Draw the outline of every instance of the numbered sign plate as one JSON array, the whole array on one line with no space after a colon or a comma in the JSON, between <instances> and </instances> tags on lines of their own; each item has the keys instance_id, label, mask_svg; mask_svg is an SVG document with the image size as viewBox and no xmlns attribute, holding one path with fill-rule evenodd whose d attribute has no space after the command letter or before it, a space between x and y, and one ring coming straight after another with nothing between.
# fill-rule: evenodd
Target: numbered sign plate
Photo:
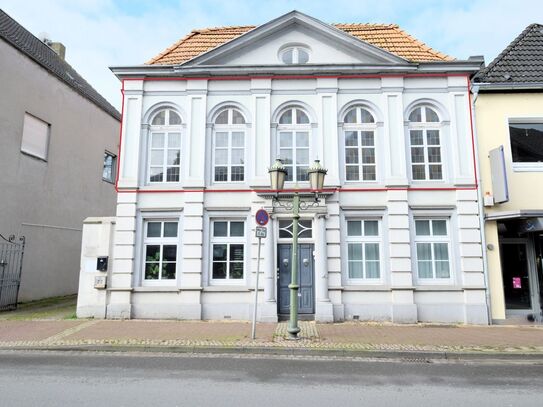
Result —
<instances>
[{"instance_id":1,"label":"numbered sign plate","mask_svg":"<svg viewBox=\"0 0 543 407\"><path fill-rule=\"evenodd\" d=\"M266 227L258 226L256 228L256 232L255 234L257 238L266 238L267 234L267 229Z\"/></svg>"}]
</instances>

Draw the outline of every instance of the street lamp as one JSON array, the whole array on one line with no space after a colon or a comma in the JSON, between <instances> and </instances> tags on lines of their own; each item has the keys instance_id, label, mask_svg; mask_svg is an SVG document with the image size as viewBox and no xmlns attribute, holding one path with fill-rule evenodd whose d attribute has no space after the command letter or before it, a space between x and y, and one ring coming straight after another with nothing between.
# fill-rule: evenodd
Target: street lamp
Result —
<instances>
[{"instance_id":1,"label":"street lamp","mask_svg":"<svg viewBox=\"0 0 543 407\"><path fill-rule=\"evenodd\" d=\"M321 166L319 160L315 160L312 166L308 169L308 173L311 189L315 194L315 198L313 203L301 201L297 190L294 191L292 202L281 202L279 199L279 193L283 188L287 172L283 164L281 159L277 159L273 165L269 169L271 188L276 193L273 199L274 206L280 206L288 210L292 210L292 233L293 237L292 248L291 271L291 283L287 286L290 290L290 311L289 322L287 330L289 334L289 339L298 339L298 334L301 330L298 326L298 293L299 289L298 280L298 263L297 259L298 237L298 225L300 216L299 213L300 209L306 209L310 206L318 205L319 201L318 196L318 191L322 190L324 185L324 180L327 170Z\"/></svg>"}]
</instances>

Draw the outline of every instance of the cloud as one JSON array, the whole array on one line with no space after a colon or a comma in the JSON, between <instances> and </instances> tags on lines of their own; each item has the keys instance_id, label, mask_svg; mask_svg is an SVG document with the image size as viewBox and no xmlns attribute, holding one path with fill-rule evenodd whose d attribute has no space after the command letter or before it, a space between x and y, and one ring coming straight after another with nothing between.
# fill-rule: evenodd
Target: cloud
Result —
<instances>
[{"instance_id":1,"label":"cloud","mask_svg":"<svg viewBox=\"0 0 543 407\"><path fill-rule=\"evenodd\" d=\"M252 1L248 0L215 1L177 0L146 1L142 0L25 0L0 0L0 7L33 33L47 32L52 40L63 42L67 48L67 61L116 107L120 107L120 84L108 67L113 66L141 64L176 41L192 29L210 26L256 24L263 23L293 9L297 9L327 22L373 22L398 23L407 31L437 49L462 59L475 54L484 54L488 62L529 24L535 16L543 16L543 1L517 0L514 7L506 0L441 1L363 0L334 0L333 7L329 1L299 0Z\"/></svg>"}]
</instances>

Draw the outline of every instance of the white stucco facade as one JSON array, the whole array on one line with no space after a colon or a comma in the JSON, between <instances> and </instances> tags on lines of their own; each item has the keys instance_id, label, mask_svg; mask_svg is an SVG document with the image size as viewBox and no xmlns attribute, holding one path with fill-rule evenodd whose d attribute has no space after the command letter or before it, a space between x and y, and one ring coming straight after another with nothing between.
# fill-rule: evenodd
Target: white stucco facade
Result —
<instances>
[{"instance_id":1,"label":"white stucco facade","mask_svg":"<svg viewBox=\"0 0 543 407\"><path fill-rule=\"evenodd\" d=\"M280 133L286 130L280 118L285 109L296 108L306 113L309 123L293 128L307 133L309 163L318 158L328 171L320 204L301 211L301 217L312 230L299 241L310 246L313 254L312 286L314 310L310 316L325 322L356 319L401 322L488 323L472 142L468 78L477 68L473 63L414 65L374 48L356 50L339 38L332 54L333 39L298 16L293 26L283 31L236 49L234 40L229 43L232 49L186 67L193 74L202 71L195 79L173 70L140 67L113 69L123 81L124 105L116 220L101 225L114 236L107 254L111 258L108 276L108 287L99 300L89 279L81 279L78 315L113 318L251 319L256 272L257 240L254 236L256 210L264 207L272 215L262 252L258 320L278 321L279 246L290 241L278 232L289 212L273 206L268 170L275 158L284 154ZM243 133L243 181L216 182L216 133L224 130L215 121L224 108L236 109L246 122L234 129ZM440 119L431 128L439 132L440 179L413 180L412 129L426 131L424 125L414 124L408 116L419 107L432 109ZM243 222L243 235L231 241L243 246L242 277L228 280L214 279L214 222ZM176 247L175 278L149 282L145 269L149 264L148 223L177 222L177 236L164 244ZM150 182L151 133L172 131L180 134L179 182ZM347 131L372 132L375 179L354 181L347 179ZM291 72L284 78L276 58L283 44L304 43L324 61L336 60L336 68L351 64L352 73L333 72L323 75L319 59L305 72ZM151 122L160 109L171 109L182 118L174 130L156 128ZM447 269L440 278L422 278L419 268L424 266L423 245L431 250L435 277L439 266ZM345 115L354 107L368 111L374 120L359 127L345 122ZM348 235L359 222L376 221L376 234L366 240ZM437 238L422 239L414 224L419 220L434 227ZM94 274L92 251L86 251L83 237L83 255L91 253L89 260L82 259L82 274ZM285 190L309 188L309 182L286 182ZM370 262L377 263L369 279L367 269L360 275L357 267L366 268ZM363 261L353 257L358 246L367 250ZM96 234L96 220L90 220L83 230ZM273 66L271 75L258 74L263 66ZM220 70L238 71L239 77L230 78ZM369 242L376 255L370 259L365 243ZM314 195L301 193L307 201Z\"/></svg>"}]
</instances>

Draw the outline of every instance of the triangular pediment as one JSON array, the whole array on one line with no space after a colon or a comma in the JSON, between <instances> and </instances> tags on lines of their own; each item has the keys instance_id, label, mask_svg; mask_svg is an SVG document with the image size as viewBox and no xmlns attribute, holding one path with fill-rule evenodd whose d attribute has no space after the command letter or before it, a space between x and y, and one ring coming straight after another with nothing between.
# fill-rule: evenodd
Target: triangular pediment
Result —
<instances>
[{"instance_id":1,"label":"triangular pediment","mask_svg":"<svg viewBox=\"0 0 543 407\"><path fill-rule=\"evenodd\" d=\"M293 11L254 29L232 40L194 58L182 64L184 66L256 66L284 65L281 59L281 51L287 48L300 46L309 50L309 59L308 64L323 65L331 64L340 65L360 64L365 65L388 65L409 64L407 60L368 43L332 26L297 11Z\"/></svg>"}]
</instances>

